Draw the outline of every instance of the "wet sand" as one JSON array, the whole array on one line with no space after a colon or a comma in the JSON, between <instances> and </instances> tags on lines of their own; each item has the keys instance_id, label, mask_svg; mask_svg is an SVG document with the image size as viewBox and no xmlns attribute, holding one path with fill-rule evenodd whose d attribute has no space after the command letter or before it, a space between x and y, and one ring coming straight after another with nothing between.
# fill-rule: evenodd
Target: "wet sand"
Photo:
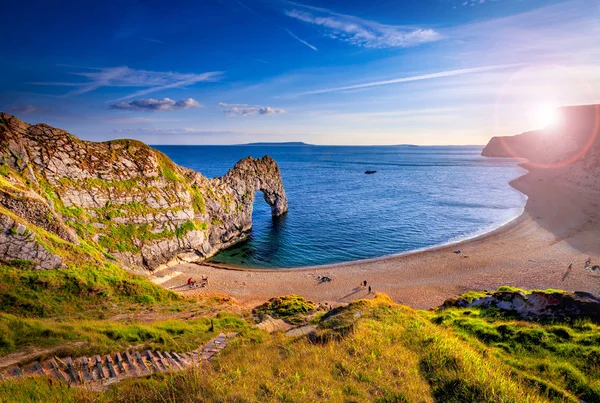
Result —
<instances>
[{"instance_id":1,"label":"wet sand","mask_svg":"<svg viewBox=\"0 0 600 403\"><path fill-rule=\"evenodd\" d=\"M365 279L374 291L388 293L395 301L417 308L436 308L445 300L470 290L490 290L505 285L534 289L556 288L571 291L585 291L600 295L600 272L594 275L583 269L588 256L594 265L600 264L600 192L557 180L557 170L533 170L512 182L512 186L529 196L523 214L503 227L482 236L451 245L403 255L319 267L288 270L264 270L229 268L197 264L180 265L156 274L163 276L175 271L183 273L163 282L163 286L186 295L227 295L248 306L254 306L276 296L297 294L318 302L341 303L369 296L368 289L358 286ZM184 284L188 277L199 278L203 275L210 277L208 288L190 289ZM331 276L332 282L318 283L316 276ZM570 262L574 268L570 274L566 269Z\"/></svg>"}]
</instances>

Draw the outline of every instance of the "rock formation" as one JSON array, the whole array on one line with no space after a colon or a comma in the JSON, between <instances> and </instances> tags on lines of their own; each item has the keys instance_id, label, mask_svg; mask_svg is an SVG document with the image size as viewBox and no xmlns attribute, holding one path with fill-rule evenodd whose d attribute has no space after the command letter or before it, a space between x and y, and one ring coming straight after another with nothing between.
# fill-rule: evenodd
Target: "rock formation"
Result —
<instances>
[{"instance_id":1,"label":"rock formation","mask_svg":"<svg viewBox=\"0 0 600 403\"><path fill-rule=\"evenodd\" d=\"M278 164L268 156L258 159L250 157L241 160L224 177L209 179L194 171L178 166L163 154L140 142L132 140L118 140L100 143L83 141L65 131L42 124L30 125L11 115L0 113L0 259L8 260L21 259L33 261L37 268L56 268L68 262L68 255L59 253L66 244L102 251L108 257L115 257L127 267L155 269L164 264L204 259L245 238L252 225L252 210L255 193L260 190L271 207L273 216L279 216L287 211L287 201Z\"/></svg>"},{"instance_id":2,"label":"rock formation","mask_svg":"<svg viewBox=\"0 0 600 403\"><path fill-rule=\"evenodd\" d=\"M556 125L540 130L528 132L513 136L492 138L482 152L482 156L495 157L507 157L524 158L528 160L526 168L548 168L556 171L559 178L572 183L600 190L600 105L594 105L572 106L559 109L560 119Z\"/></svg>"},{"instance_id":3,"label":"rock formation","mask_svg":"<svg viewBox=\"0 0 600 403\"><path fill-rule=\"evenodd\" d=\"M486 309L495 308L528 320L561 321L587 318L600 324L600 299L589 293L579 292L572 293L545 291L534 291L527 293L520 291L498 291L472 299L462 296L445 301L439 309L445 309L453 307L466 308L477 307Z\"/></svg>"}]
</instances>

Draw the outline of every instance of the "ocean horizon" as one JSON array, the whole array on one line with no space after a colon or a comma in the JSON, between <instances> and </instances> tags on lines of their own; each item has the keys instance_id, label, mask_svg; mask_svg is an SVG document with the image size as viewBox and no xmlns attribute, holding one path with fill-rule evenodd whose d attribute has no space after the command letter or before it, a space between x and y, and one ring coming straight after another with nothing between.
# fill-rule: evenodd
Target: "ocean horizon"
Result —
<instances>
[{"instance_id":1,"label":"ocean horizon","mask_svg":"<svg viewBox=\"0 0 600 403\"><path fill-rule=\"evenodd\" d=\"M509 182L527 172L517 164L522 160L481 157L482 146L328 146L301 144L246 144L225 146L213 145L192 146L158 145L153 146L181 165L197 171L210 178L224 175L237 161L247 156L260 157L270 154L279 164L289 202L289 212L281 217L273 218L269 207L258 191L254 204L252 229L247 240L217 254L209 261L245 268L293 268L324 265L376 258L429 248L477 236L495 229L521 215L527 197L510 186ZM369 176L365 171L377 171Z\"/></svg>"}]
</instances>

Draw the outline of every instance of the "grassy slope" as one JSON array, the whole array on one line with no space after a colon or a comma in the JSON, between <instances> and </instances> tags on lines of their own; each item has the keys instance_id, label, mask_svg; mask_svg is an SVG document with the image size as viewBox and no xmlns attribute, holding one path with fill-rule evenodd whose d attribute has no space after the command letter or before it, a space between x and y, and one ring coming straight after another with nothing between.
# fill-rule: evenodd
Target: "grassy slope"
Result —
<instances>
[{"instance_id":1,"label":"grassy slope","mask_svg":"<svg viewBox=\"0 0 600 403\"><path fill-rule=\"evenodd\" d=\"M597 341L600 334L600 326L582 322L567 325L537 324L512 320L487 311L472 309L452 309L438 313L419 311L395 304L384 295L378 295L375 300L359 301L321 317L318 335L311 340L307 338L290 339L283 336L258 333L247 333L236 339L212 365L195 370L176 374L162 374L143 379L129 380L116 385L104 394L71 389L39 379L0 383L0 395L11 395L17 401L33 401L40 399L51 401L182 402L202 401L235 402L289 402L312 401L357 402L369 401L384 402L578 402L577 397L589 402L600 402Z\"/></svg>"}]
</instances>

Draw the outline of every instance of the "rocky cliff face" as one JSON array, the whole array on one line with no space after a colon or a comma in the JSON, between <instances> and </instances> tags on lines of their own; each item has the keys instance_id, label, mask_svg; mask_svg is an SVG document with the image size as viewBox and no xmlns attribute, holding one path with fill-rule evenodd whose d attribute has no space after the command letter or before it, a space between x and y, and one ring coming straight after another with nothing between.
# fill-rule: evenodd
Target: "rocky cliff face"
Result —
<instances>
[{"instance_id":1,"label":"rocky cliff face","mask_svg":"<svg viewBox=\"0 0 600 403\"><path fill-rule=\"evenodd\" d=\"M527 293L523 291L497 291L471 299L463 296L447 300L439 309L445 309L453 307L466 308L477 307L486 309L493 308L501 310L527 320L559 321L588 319L600 324L600 299L591 294L582 292L569 293L554 291L534 291Z\"/></svg>"},{"instance_id":2,"label":"rocky cliff face","mask_svg":"<svg viewBox=\"0 0 600 403\"><path fill-rule=\"evenodd\" d=\"M0 258L6 260L23 259L33 261L37 268L56 268L67 262L69 254L59 253L70 245L100 250L109 258L114 257L127 266L152 269L179 261L196 261L207 257L245 238L252 225L252 211L255 193L261 190L275 217L287 212L287 201L278 164L268 156L258 159L250 157L241 160L222 178L209 179L194 171L178 166L163 154L138 141L121 140L99 143L83 141L64 131L42 124L30 125L11 115L0 113Z\"/></svg>"},{"instance_id":3,"label":"rocky cliff face","mask_svg":"<svg viewBox=\"0 0 600 403\"><path fill-rule=\"evenodd\" d=\"M557 170L559 177L566 181L600 190L600 105L585 105L561 108L559 112L561 117L560 122L555 126L540 130L523 133L515 136L499 137L492 138L482 152L482 156L495 157L508 157L525 158L529 160L528 168L548 168Z\"/></svg>"}]
</instances>

